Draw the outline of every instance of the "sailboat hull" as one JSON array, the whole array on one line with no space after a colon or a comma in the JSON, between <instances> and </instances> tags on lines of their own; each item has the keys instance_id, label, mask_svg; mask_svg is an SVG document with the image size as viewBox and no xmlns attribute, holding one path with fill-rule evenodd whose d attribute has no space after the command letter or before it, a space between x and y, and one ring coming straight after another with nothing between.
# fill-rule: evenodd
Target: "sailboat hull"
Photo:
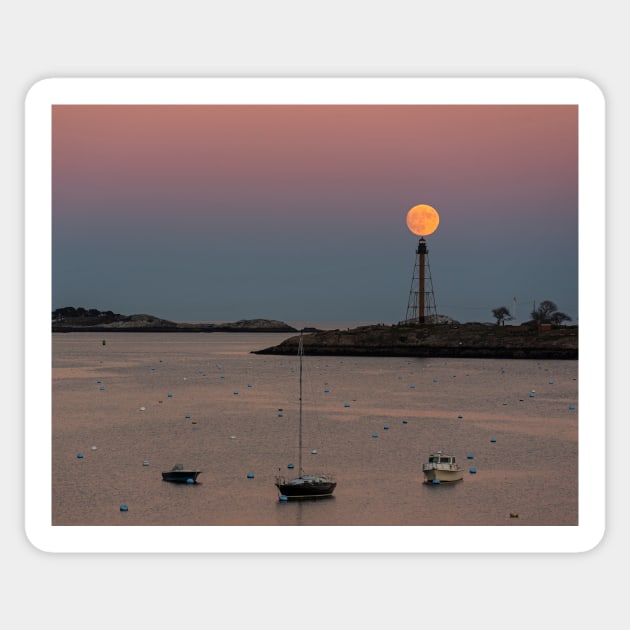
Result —
<instances>
[{"instance_id":1,"label":"sailboat hull","mask_svg":"<svg viewBox=\"0 0 630 630\"><path fill-rule=\"evenodd\" d=\"M336 482L324 477L309 477L305 476L286 482L283 480L278 480L275 484L281 496L284 496L288 499L315 499L332 497L336 486Z\"/></svg>"}]
</instances>

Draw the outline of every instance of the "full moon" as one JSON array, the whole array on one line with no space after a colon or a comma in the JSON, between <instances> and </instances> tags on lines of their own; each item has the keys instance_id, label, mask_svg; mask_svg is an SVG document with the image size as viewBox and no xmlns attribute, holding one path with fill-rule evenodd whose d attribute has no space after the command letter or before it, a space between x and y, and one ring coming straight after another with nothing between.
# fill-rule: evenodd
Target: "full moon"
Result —
<instances>
[{"instance_id":1,"label":"full moon","mask_svg":"<svg viewBox=\"0 0 630 630\"><path fill-rule=\"evenodd\" d=\"M421 204L413 207L408 211L406 219L407 226L411 232L419 236L425 236L433 233L437 228L439 224L439 214L431 205Z\"/></svg>"}]
</instances>

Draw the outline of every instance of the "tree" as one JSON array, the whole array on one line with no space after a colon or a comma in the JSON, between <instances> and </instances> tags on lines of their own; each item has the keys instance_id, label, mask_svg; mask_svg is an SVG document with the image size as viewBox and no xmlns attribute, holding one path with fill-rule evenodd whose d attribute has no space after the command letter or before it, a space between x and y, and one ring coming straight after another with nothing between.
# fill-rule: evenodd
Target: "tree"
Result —
<instances>
[{"instance_id":1,"label":"tree","mask_svg":"<svg viewBox=\"0 0 630 630\"><path fill-rule=\"evenodd\" d=\"M506 319L509 320L514 319L510 312L505 306L501 306L492 310L493 317L497 320L497 325L501 325Z\"/></svg>"},{"instance_id":2,"label":"tree","mask_svg":"<svg viewBox=\"0 0 630 630\"><path fill-rule=\"evenodd\" d=\"M572 321L572 318L564 313L560 312L554 312L551 316L551 323L558 325L564 322L565 321Z\"/></svg>"},{"instance_id":3,"label":"tree","mask_svg":"<svg viewBox=\"0 0 630 630\"><path fill-rule=\"evenodd\" d=\"M571 321L571 317L563 313L558 311L555 303L549 300L545 300L540 303L538 308L533 310L531 313L532 320L539 324L544 323L560 324L564 321Z\"/></svg>"}]
</instances>

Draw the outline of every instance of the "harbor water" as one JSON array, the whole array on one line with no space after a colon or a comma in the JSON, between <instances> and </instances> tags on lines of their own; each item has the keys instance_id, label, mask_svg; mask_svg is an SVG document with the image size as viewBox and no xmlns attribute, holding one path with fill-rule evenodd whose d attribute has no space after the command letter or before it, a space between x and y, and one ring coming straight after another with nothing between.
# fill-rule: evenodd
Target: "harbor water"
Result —
<instances>
[{"instance_id":1,"label":"harbor water","mask_svg":"<svg viewBox=\"0 0 630 630\"><path fill-rule=\"evenodd\" d=\"M51 522L53 526L227 526L395 526L578 525L578 361L340 357L304 357L303 401L303 466L306 473L333 473L338 484L333 499L282 502L274 484L276 475L295 476L298 459L298 357L252 354L292 335L276 333L124 333L65 333L52 335L52 491ZM456 456L465 473L462 482L423 484L422 465L432 451L440 449ZM164 482L160 473L177 464L202 471L195 485Z\"/></svg>"}]
</instances>

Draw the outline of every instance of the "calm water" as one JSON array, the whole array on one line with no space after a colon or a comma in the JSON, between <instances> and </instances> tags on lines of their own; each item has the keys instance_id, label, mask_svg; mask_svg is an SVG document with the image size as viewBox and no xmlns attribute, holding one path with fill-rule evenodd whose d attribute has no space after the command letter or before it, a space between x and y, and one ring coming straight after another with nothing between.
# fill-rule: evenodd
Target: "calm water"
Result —
<instances>
[{"instance_id":1,"label":"calm water","mask_svg":"<svg viewBox=\"0 0 630 630\"><path fill-rule=\"evenodd\" d=\"M263 333L162 334L144 333L70 333L53 335L52 486L52 525L578 525L578 361L547 361L306 357L304 365L304 471L335 473L338 485L332 500L281 503L273 481L278 471L291 476L288 463L297 465L298 357L253 355L251 351L274 345L290 335ZM432 449L452 451L466 471L463 482L433 486L422 483L422 463ZM163 483L160 473L177 463L203 471L196 485ZM129 512L120 512L121 502L129 505Z\"/></svg>"}]
</instances>

